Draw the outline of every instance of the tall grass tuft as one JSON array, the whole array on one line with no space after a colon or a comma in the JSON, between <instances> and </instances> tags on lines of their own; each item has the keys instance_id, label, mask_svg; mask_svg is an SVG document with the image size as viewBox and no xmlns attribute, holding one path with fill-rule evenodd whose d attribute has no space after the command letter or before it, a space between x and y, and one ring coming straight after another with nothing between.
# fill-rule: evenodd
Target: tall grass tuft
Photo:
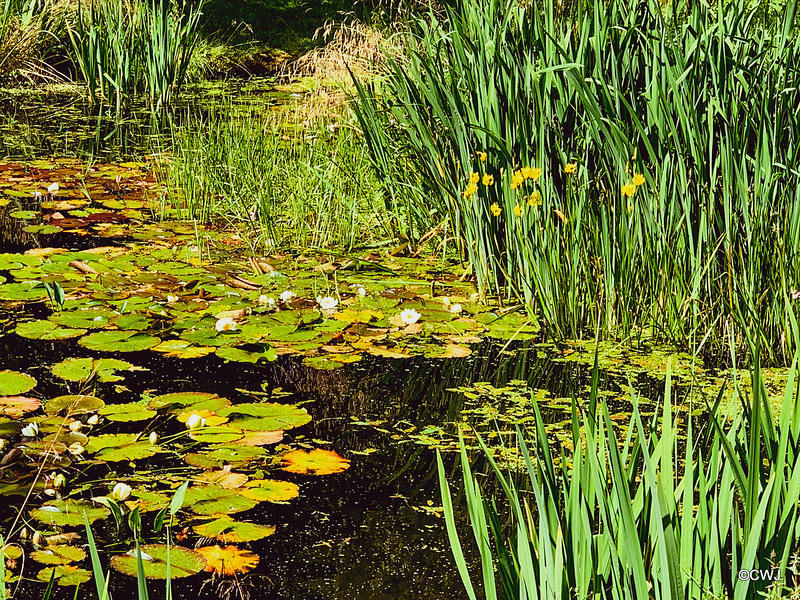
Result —
<instances>
[{"instance_id":1,"label":"tall grass tuft","mask_svg":"<svg viewBox=\"0 0 800 600\"><path fill-rule=\"evenodd\" d=\"M457 0L447 5L444 17L432 13L411 23L406 60L389 59L390 73L382 82L360 82L354 105L376 169L386 181L402 182L410 168L426 184L426 193L415 195L415 203L448 216L482 292L520 298L545 321L549 333L559 337L581 337L599 326L604 336L652 335L659 339L721 352L728 332L734 332L741 352L747 353L743 325L754 326L768 360L786 360L794 354L785 307L792 291L800 288L800 173L794 167L800 147L798 66L800 42L795 32L796 0L788 0L779 19L767 19L758 5L741 0L714 3L646 0L583 0L562 8L555 0Z\"/></svg>"},{"instance_id":2,"label":"tall grass tuft","mask_svg":"<svg viewBox=\"0 0 800 600\"><path fill-rule=\"evenodd\" d=\"M461 463L470 519L480 555L486 599L498 598L496 587L501 587L506 598L617 598L746 599L770 592L771 597L783 597L796 566L800 528L797 511L800 498L800 413L796 384L798 357L794 358L776 425L773 417L756 355L749 400L741 389L734 390L742 400L742 412L729 421L719 414L722 388L703 428L691 416L679 427L680 414L673 405L669 366L662 408L645 428L635 391L631 392L633 411L624 434L616 433L603 394L598 394L596 361L587 412L581 411L573 400L571 449L553 453L537 403L532 396L537 439L526 441L517 431L525 468L521 479L499 469L483 440L477 438L498 487L500 498L485 497L472 468L461 436ZM439 472L451 546L470 598L475 592L456 531L449 489L440 455ZM509 508L507 526L500 508L506 502Z\"/></svg>"},{"instance_id":3,"label":"tall grass tuft","mask_svg":"<svg viewBox=\"0 0 800 600\"><path fill-rule=\"evenodd\" d=\"M213 113L206 118L190 120L174 128L171 157L161 170L168 192L163 213L174 210L178 217L196 219L201 222L224 221L236 227L253 252L266 250L275 245L299 247L352 247L391 236L394 229L392 212L386 210L381 186L369 172L366 151L353 130L347 127L309 131L287 122L266 123L225 113Z\"/></svg>"},{"instance_id":4,"label":"tall grass tuft","mask_svg":"<svg viewBox=\"0 0 800 600\"><path fill-rule=\"evenodd\" d=\"M198 41L198 23L205 0L126 0L119 2L104 0L89 0L89 6L82 9L80 1L74 25L68 28L71 56L87 86L91 101L114 104L118 109L135 94L146 92L156 109L168 104L179 91L184 82L191 55Z\"/></svg>"}]
</instances>

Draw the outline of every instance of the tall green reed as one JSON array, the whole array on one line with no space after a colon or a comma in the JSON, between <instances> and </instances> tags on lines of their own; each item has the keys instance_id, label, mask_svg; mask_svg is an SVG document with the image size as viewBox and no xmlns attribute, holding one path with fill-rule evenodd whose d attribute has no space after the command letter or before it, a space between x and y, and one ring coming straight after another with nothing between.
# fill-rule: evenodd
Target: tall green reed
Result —
<instances>
[{"instance_id":1,"label":"tall green reed","mask_svg":"<svg viewBox=\"0 0 800 600\"><path fill-rule=\"evenodd\" d=\"M621 434L614 428L604 397L597 389L598 371L596 360L586 411L573 400L570 450L553 453L536 399L531 397L537 433L534 440L524 440L519 429L517 435L525 466L522 477L502 471L481 438L477 439L499 488L499 498L484 496L461 437L461 465L470 520L481 560L485 598L496 598L498 585L506 598L679 598L683 599L752 598L767 592L778 598L787 593L792 555L797 556L800 529L797 511L800 498L800 412L796 383L798 356L794 358L776 424L771 411L756 352L750 397L735 383L735 392L742 401L742 411L730 421L720 414L722 387L703 427L691 415L679 426L681 414L673 405L671 376L668 366L663 405L646 428L639 407L639 397L631 387L633 410L626 430ZM439 455L439 474L450 543L469 597L476 596L460 543L443 463ZM509 524L500 508L506 502Z\"/></svg>"},{"instance_id":2,"label":"tall green reed","mask_svg":"<svg viewBox=\"0 0 800 600\"><path fill-rule=\"evenodd\" d=\"M123 2L111 2L104 0L90 0L88 10L83 10L79 1L75 25L68 29L71 57L87 85L91 101L113 103L118 109L134 95L145 92L156 109L168 104L180 90L185 80L188 64L199 37L198 23L205 0L127 0Z\"/></svg>"},{"instance_id":3,"label":"tall green reed","mask_svg":"<svg viewBox=\"0 0 800 600\"><path fill-rule=\"evenodd\" d=\"M764 20L758 8L742 0L714 4L675 2L663 9L656 0L591 0L574 3L560 19L555 1L459 0L447 7L445 19L431 14L412 23L407 60L388 59L391 71L380 84L359 83L354 106L376 169L386 181L400 182L409 168L427 185L414 201L448 215L481 291L519 298L543 318L550 333L561 337L586 335L598 325L605 336L649 335L689 347L705 339L708 349L720 352L730 331L737 332L740 348L745 348L742 326L754 323L767 358L777 361L793 355L785 308L791 290L800 288L797 253L800 231L799 173L792 168L798 152L800 90L796 76L800 44L794 30L796 1L786 2L782 19ZM493 175L494 183L466 194L472 172ZM542 169L541 177L514 185L514 173L527 166ZM644 179L629 198L621 190L639 173Z\"/></svg>"}]
</instances>

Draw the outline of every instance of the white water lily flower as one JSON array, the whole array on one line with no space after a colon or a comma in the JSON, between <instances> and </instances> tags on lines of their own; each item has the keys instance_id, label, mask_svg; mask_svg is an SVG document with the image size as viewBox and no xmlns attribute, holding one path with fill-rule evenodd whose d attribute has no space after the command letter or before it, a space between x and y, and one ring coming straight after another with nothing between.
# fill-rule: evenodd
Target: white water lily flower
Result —
<instances>
[{"instance_id":1,"label":"white water lily flower","mask_svg":"<svg viewBox=\"0 0 800 600\"><path fill-rule=\"evenodd\" d=\"M796 290L791 290L790 295L792 300L795 300L800 299L800 291Z\"/></svg>"},{"instance_id":2,"label":"white water lily flower","mask_svg":"<svg viewBox=\"0 0 800 600\"><path fill-rule=\"evenodd\" d=\"M81 454L86 450L79 442L75 442L70 445L67 449L69 453L76 456Z\"/></svg>"},{"instance_id":3,"label":"white water lily flower","mask_svg":"<svg viewBox=\"0 0 800 600\"><path fill-rule=\"evenodd\" d=\"M118 502L123 501L129 498L131 494L132 488L128 485L124 483L120 482L115 485L112 492L112 498Z\"/></svg>"},{"instance_id":4,"label":"white water lily flower","mask_svg":"<svg viewBox=\"0 0 800 600\"><path fill-rule=\"evenodd\" d=\"M206 420L198 414L194 413L188 417L186 423L186 427L191 430L197 429L197 428L205 426Z\"/></svg>"},{"instance_id":5,"label":"white water lily flower","mask_svg":"<svg viewBox=\"0 0 800 600\"><path fill-rule=\"evenodd\" d=\"M317 301L320 306L323 310L332 310L337 308L338 304L338 300L332 297L323 297L317 296Z\"/></svg>"},{"instance_id":6,"label":"white water lily flower","mask_svg":"<svg viewBox=\"0 0 800 600\"><path fill-rule=\"evenodd\" d=\"M92 425L96 425L99 421L99 415L95 414L88 418L87 423L87 424Z\"/></svg>"},{"instance_id":7,"label":"white water lily flower","mask_svg":"<svg viewBox=\"0 0 800 600\"><path fill-rule=\"evenodd\" d=\"M280 294L280 300L285 303L290 301L290 300L296 296L296 294L290 290L286 290Z\"/></svg>"},{"instance_id":8,"label":"white water lily flower","mask_svg":"<svg viewBox=\"0 0 800 600\"><path fill-rule=\"evenodd\" d=\"M223 317L216 322L215 328L217 332L229 331L233 331L237 329L237 323L233 318L229 317Z\"/></svg>"},{"instance_id":9,"label":"white water lily flower","mask_svg":"<svg viewBox=\"0 0 800 600\"><path fill-rule=\"evenodd\" d=\"M58 183L54 183L47 187L47 192L51 194L54 194L59 191L59 187Z\"/></svg>"},{"instance_id":10,"label":"white water lily flower","mask_svg":"<svg viewBox=\"0 0 800 600\"><path fill-rule=\"evenodd\" d=\"M167 297L167 302L170 304L177 302L179 298L177 296L169 295Z\"/></svg>"},{"instance_id":11,"label":"white water lily flower","mask_svg":"<svg viewBox=\"0 0 800 600\"><path fill-rule=\"evenodd\" d=\"M155 445L159 442L159 438L158 434L154 431L149 435L149 440L151 444Z\"/></svg>"},{"instance_id":12,"label":"white water lily flower","mask_svg":"<svg viewBox=\"0 0 800 600\"><path fill-rule=\"evenodd\" d=\"M59 473L54 476L52 481L52 485L54 489L59 489L63 487L66 483L66 479L64 475Z\"/></svg>"},{"instance_id":13,"label":"white water lily flower","mask_svg":"<svg viewBox=\"0 0 800 600\"><path fill-rule=\"evenodd\" d=\"M405 325L411 325L417 322L422 315L414 309L406 309L400 312L400 317L402 321Z\"/></svg>"},{"instance_id":14,"label":"white water lily flower","mask_svg":"<svg viewBox=\"0 0 800 600\"><path fill-rule=\"evenodd\" d=\"M364 297L366 296L366 289L362 286L357 286L357 292L359 296Z\"/></svg>"},{"instance_id":15,"label":"white water lily flower","mask_svg":"<svg viewBox=\"0 0 800 600\"><path fill-rule=\"evenodd\" d=\"M441 301L444 307L446 307L450 306L450 301L449 297L445 296L444 295L441 299Z\"/></svg>"},{"instance_id":16,"label":"white water lily flower","mask_svg":"<svg viewBox=\"0 0 800 600\"><path fill-rule=\"evenodd\" d=\"M452 304L449 309L449 311L453 314L457 314L462 312L462 306L459 304Z\"/></svg>"},{"instance_id":17,"label":"white water lily flower","mask_svg":"<svg viewBox=\"0 0 800 600\"><path fill-rule=\"evenodd\" d=\"M26 437L36 437L39 431L37 423L31 423L21 429L21 434Z\"/></svg>"},{"instance_id":18,"label":"white water lily flower","mask_svg":"<svg viewBox=\"0 0 800 600\"><path fill-rule=\"evenodd\" d=\"M264 304L268 306L269 308L273 308L276 304L276 300L263 294L259 296L258 300L259 304Z\"/></svg>"}]
</instances>

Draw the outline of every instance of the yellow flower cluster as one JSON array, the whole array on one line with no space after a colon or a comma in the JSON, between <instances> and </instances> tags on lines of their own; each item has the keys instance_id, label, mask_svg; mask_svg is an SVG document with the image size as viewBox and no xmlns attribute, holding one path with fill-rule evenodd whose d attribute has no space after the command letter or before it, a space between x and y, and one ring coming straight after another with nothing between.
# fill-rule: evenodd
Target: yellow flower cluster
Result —
<instances>
[{"instance_id":1,"label":"yellow flower cluster","mask_svg":"<svg viewBox=\"0 0 800 600\"><path fill-rule=\"evenodd\" d=\"M494 216L498 216L501 214L502 210L499 205L495 202L490 206L490 210Z\"/></svg>"},{"instance_id":2,"label":"yellow flower cluster","mask_svg":"<svg viewBox=\"0 0 800 600\"><path fill-rule=\"evenodd\" d=\"M645 179L643 175L639 173L634 173L633 179L625 184L621 188L621 193L629 198L633 196L636 192L637 188L645 183Z\"/></svg>"},{"instance_id":3,"label":"yellow flower cluster","mask_svg":"<svg viewBox=\"0 0 800 600\"><path fill-rule=\"evenodd\" d=\"M577 165L571 162L566 164L564 168L564 172L568 174L576 173L577 171Z\"/></svg>"},{"instance_id":4,"label":"yellow flower cluster","mask_svg":"<svg viewBox=\"0 0 800 600\"><path fill-rule=\"evenodd\" d=\"M517 189L528 179L532 179L533 181L537 181L541 175L542 172L540 168L527 166L512 172L512 180L511 189Z\"/></svg>"},{"instance_id":5,"label":"yellow flower cluster","mask_svg":"<svg viewBox=\"0 0 800 600\"><path fill-rule=\"evenodd\" d=\"M462 193L462 198L467 199L478 193L478 184L481 183L486 187L493 185L494 181L494 176L485 172L482 176L479 172L472 171L470 174L467 187ZM477 152L478 159L484 162L487 156L485 152Z\"/></svg>"}]
</instances>

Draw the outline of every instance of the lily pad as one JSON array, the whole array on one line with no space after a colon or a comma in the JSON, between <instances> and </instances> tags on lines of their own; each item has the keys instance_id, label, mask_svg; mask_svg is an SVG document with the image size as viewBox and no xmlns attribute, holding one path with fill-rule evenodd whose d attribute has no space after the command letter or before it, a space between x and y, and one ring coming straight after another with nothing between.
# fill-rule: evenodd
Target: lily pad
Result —
<instances>
[{"instance_id":1,"label":"lily pad","mask_svg":"<svg viewBox=\"0 0 800 600\"><path fill-rule=\"evenodd\" d=\"M110 462L133 461L151 457L162 450L159 446L151 444L148 440L136 441L136 434L105 434L91 437L86 449L87 453L93 454L95 459Z\"/></svg>"},{"instance_id":2,"label":"lily pad","mask_svg":"<svg viewBox=\"0 0 800 600\"><path fill-rule=\"evenodd\" d=\"M228 516L223 516L213 521L195 526L194 530L198 535L209 538L214 538L226 543L239 543L252 541L264 538L274 534L275 530L274 526L251 523L239 522Z\"/></svg>"},{"instance_id":3,"label":"lily pad","mask_svg":"<svg viewBox=\"0 0 800 600\"><path fill-rule=\"evenodd\" d=\"M61 565L54 567L50 567L43 569L37 573L37 579L44 582L49 582L53 577L59 586L78 586L91 580L92 575L88 570L71 565Z\"/></svg>"},{"instance_id":4,"label":"lily pad","mask_svg":"<svg viewBox=\"0 0 800 600\"><path fill-rule=\"evenodd\" d=\"M66 499L68 500L56 500L48 502L39 508L30 511L31 517L48 525L61 526L83 526L83 513L90 523L110 515L110 511L102 506L97 506L90 502L82 500Z\"/></svg>"},{"instance_id":5,"label":"lily pad","mask_svg":"<svg viewBox=\"0 0 800 600\"><path fill-rule=\"evenodd\" d=\"M261 501L243 496L239 489L225 489L220 486L208 485L206 486L193 486L187 489L184 502L184 508L196 514L202 515L221 514L227 514L246 511L256 506Z\"/></svg>"},{"instance_id":6,"label":"lily pad","mask_svg":"<svg viewBox=\"0 0 800 600\"><path fill-rule=\"evenodd\" d=\"M212 572L217 575L235 576L252 570L259 562L259 557L251 551L240 549L234 546L227 546L224 548L216 545L207 547L198 548L197 552L203 555L207 559L206 571Z\"/></svg>"},{"instance_id":7,"label":"lily pad","mask_svg":"<svg viewBox=\"0 0 800 600\"><path fill-rule=\"evenodd\" d=\"M169 554L171 577L178 578L191 576L203 570L206 565L206 559L196 552L177 545L144 545L140 547L145 576L151 579L167 579L167 555ZM138 570L136 553L135 549L124 554L115 556L111 560L111 566L118 571L129 576L136 577Z\"/></svg>"},{"instance_id":8,"label":"lily pad","mask_svg":"<svg viewBox=\"0 0 800 600\"><path fill-rule=\"evenodd\" d=\"M105 405L103 400L94 396L84 395L64 395L52 399L46 402L44 409L47 414L54 415L62 413L73 415L92 413L97 411Z\"/></svg>"},{"instance_id":9,"label":"lily pad","mask_svg":"<svg viewBox=\"0 0 800 600\"><path fill-rule=\"evenodd\" d=\"M0 371L0 396L9 396L21 394L27 392L33 388L37 382L35 378L26 374L9 370Z\"/></svg>"},{"instance_id":10,"label":"lily pad","mask_svg":"<svg viewBox=\"0 0 800 600\"><path fill-rule=\"evenodd\" d=\"M160 338L148 335L138 334L134 331L103 331L84 336L78 343L90 350L110 352L132 352L146 350L160 343Z\"/></svg>"},{"instance_id":11,"label":"lily pad","mask_svg":"<svg viewBox=\"0 0 800 600\"><path fill-rule=\"evenodd\" d=\"M69 358L52 366L51 370L55 376L68 381L87 381L94 372L98 382L109 382L119 381L124 378L115 374L116 371L123 370L130 370L133 366L131 363L117 359L103 358L99 359L83 358Z\"/></svg>"},{"instance_id":12,"label":"lily pad","mask_svg":"<svg viewBox=\"0 0 800 600\"><path fill-rule=\"evenodd\" d=\"M295 450L284 455L282 459L285 464L284 470L295 473L319 475L332 474L342 472L349 468L350 460L340 456L336 452L319 449L315 449L309 452L302 450Z\"/></svg>"},{"instance_id":13,"label":"lily pad","mask_svg":"<svg viewBox=\"0 0 800 600\"><path fill-rule=\"evenodd\" d=\"M29 339L56 340L65 339L82 336L86 333L86 329L72 329L61 327L50 321L46 320L40 320L21 323L14 330L16 334Z\"/></svg>"},{"instance_id":14,"label":"lily pad","mask_svg":"<svg viewBox=\"0 0 800 600\"><path fill-rule=\"evenodd\" d=\"M111 421L118 421L127 422L145 420L153 418L158 413L147 408L143 405L137 404L117 404L113 405L106 405L97 412Z\"/></svg>"},{"instance_id":15,"label":"lily pad","mask_svg":"<svg viewBox=\"0 0 800 600\"><path fill-rule=\"evenodd\" d=\"M0 397L0 415L18 419L27 413L35 411L40 407L40 403L38 399L16 396L9 396L5 397Z\"/></svg>"},{"instance_id":16,"label":"lily pad","mask_svg":"<svg viewBox=\"0 0 800 600\"><path fill-rule=\"evenodd\" d=\"M228 416L231 420L230 425L253 431L271 431L280 429L285 430L301 426L310 422L311 417L305 409L294 405L275 403L261 403L257 404L241 404L221 409L216 413L222 416Z\"/></svg>"},{"instance_id":17,"label":"lily pad","mask_svg":"<svg viewBox=\"0 0 800 600\"><path fill-rule=\"evenodd\" d=\"M256 363L260 360L275 361L278 355L274 348L266 348L262 351L258 352L250 352L239 348L227 347L222 347L217 350L217 355L227 361L243 362L252 363Z\"/></svg>"},{"instance_id":18,"label":"lily pad","mask_svg":"<svg viewBox=\"0 0 800 600\"><path fill-rule=\"evenodd\" d=\"M198 346L184 340L176 339L178 340L166 340L151 348L154 351L163 353L167 356L184 359L189 358L196 358L208 355L216 351L216 348L211 346Z\"/></svg>"},{"instance_id":19,"label":"lily pad","mask_svg":"<svg viewBox=\"0 0 800 600\"><path fill-rule=\"evenodd\" d=\"M57 565L67 564L82 560L86 557L86 552L79 547L67 545L52 545L42 550L34 551L29 554L30 558L38 562L46 564Z\"/></svg>"},{"instance_id":20,"label":"lily pad","mask_svg":"<svg viewBox=\"0 0 800 600\"><path fill-rule=\"evenodd\" d=\"M245 488L241 492L243 496L261 501L266 501L276 503L283 503L295 498L299 495L299 488L295 483L277 480L264 479L250 481L245 484Z\"/></svg>"}]
</instances>

